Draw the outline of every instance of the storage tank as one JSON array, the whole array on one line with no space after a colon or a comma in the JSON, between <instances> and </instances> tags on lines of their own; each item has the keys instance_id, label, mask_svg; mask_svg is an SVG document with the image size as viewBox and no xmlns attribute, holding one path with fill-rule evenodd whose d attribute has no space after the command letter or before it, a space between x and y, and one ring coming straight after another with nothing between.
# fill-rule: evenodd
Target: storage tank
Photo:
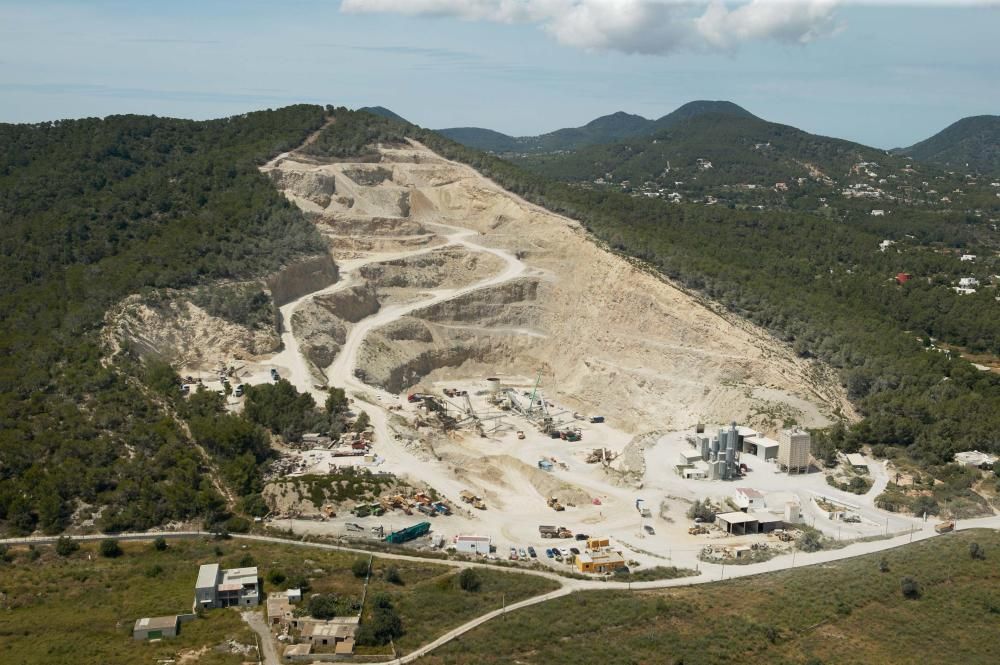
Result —
<instances>
[{"instance_id":1,"label":"storage tank","mask_svg":"<svg viewBox=\"0 0 1000 665\"><path fill-rule=\"evenodd\" d=\"M491 377L486 379L488 393L492 395L498 394L501 388L500 379L495 377Z\"/></svg>"},{"instance_id":2,"label":"storage tank","mask_svg":"<svg viewBox=\"0 0 1000 665\"><path fill-rule=\"evenodd\" d=\"M699 437L700 441L700 448L701 456L703 461L708 461L710 457L709 442L708 437L701 436L703 437Z\"/></svg>"},{"instance_id":3,"label":"storage tank","mask_svg":"<svg viewBox=\"0 0 1000 665\"><path fill-rule=\"evenodd\" d=\"M717 457L720 449L720 444L717 438L713 440L711 446L711 452L713 457Z\"/></svg>"}]
</instances>

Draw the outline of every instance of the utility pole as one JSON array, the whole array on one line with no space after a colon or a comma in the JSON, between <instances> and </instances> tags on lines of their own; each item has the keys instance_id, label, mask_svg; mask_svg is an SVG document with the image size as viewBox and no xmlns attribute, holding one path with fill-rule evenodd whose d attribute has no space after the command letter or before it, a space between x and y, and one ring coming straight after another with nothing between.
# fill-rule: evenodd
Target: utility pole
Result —
<instances>
[{"instance_id":1,"label":"utility pole","mask_svg":"<svg viewBox=\"0 0 1000 665\"><path fill-rule=\"evenodd\" d=\"M502 617L504 621L506 619L505 598L505 593L502 593Z\"/></svg>"}]
</instances>

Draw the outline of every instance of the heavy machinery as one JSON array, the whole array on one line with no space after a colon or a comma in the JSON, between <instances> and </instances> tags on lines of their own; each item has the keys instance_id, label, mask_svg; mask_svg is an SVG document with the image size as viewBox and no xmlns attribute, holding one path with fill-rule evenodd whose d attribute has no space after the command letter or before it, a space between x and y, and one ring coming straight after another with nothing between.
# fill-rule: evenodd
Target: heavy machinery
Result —
<instances>
[{"instance_id":1,"label":"heavy machinery","mask_svg":"<svg viewBox=\"0 0 1000 665\"><path fill-rule=\"evenodd\" d=\"M559 501L556 497L550 497L547 501L547 505L554 510L558 512L566 509Z\"/></svg>"},{"instance_id":2,"label":"heavy machinery","mask_svg":"<svg viewBox=\"0 0 1000 665\"><path fill-rule=\"evenodd\" d=\"M425 521L403 529L388 534L385 538L385 542L393 544L401 544L413 540L426 534L430 531L431 524Z\"/></svg>"},{"instance_id":3,"label":"heavy machinery","mask_svg":"<svg viewBox=\"0 0 1000 665\"><path fill-rule=\"evenodd\" d=\"M938 534L942 534L954 531L955 527L955 523L952 521L945 521L934 526L935 530Z\"/></svg>"},{"instance_id":4,"label":"heavy machinery","mask_svg":"<svg viewBox=\"0 0 1000 665\"><path fill-rule=\"evenodd\" d=\"M463 490L460 494L461 500L471 505L475 508L481 510L485 510L486 506L482 499L478 496L467 490Z\"/></svg>"}]
</instances>

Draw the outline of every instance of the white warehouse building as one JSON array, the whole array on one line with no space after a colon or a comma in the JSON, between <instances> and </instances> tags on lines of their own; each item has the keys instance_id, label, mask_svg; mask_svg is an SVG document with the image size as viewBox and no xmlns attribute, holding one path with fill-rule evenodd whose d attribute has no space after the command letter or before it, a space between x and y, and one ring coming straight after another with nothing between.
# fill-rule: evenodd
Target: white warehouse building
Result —
<instances>
[{"instance_id":1,"label":"white warehouse building","mask_svg":"<svg viewBox=\"0 0 1000 665\"><path fill-rule=\"evenodd\" d=\"M455 548L458 553L474 554L489 555L491 548L491 540L488 536L465 535L458 535L455 540Z\"/></svg>"}]
</instances>

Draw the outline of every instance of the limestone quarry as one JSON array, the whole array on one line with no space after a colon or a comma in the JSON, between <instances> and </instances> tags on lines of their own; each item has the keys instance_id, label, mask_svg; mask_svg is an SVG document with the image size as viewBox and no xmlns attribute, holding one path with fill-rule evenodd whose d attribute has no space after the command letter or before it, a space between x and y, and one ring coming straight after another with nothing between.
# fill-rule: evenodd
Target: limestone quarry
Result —
<instances>
[{"instance_id":1,"label":"limestone quarry","mask_svg":"<svg viewBox=\"0 0 1000 665\"><path fill-rule=\"evenodd\" d=\"M266 170L285 195L307 212L330 241L335 259L361 264L337 294L312 298L296 311L292 329L316 367L329 366L350 327L382 306L408 304L407 312L372 330L361 342L356 366L371 384L395 393L440 380L496 374L532 376L541 371L548 393L578 410L607 412L611 423L629 432L735 419L764 429L788 420L807 426L823 425L834 410L851 413L842 393L823 366L797 358L786 345L748 323L723 314L631 262L595 244L577 222L544 211L513 196L465 166L447 162L416 143L408 148L381 149L381 163L321 163L291 154ZM504 262L487 250L503 250L525 267L518 277L414 307L433 290L444 292L472 284L500 270ZM468 229L479 250L448 241L448 233Z\"/></svg>"},{"instance_id":2,"label":"limestone quarry","mask_svg":"<svg viewBox=\"0 0 1000 665\"><path fill-rule=\"evenodd\" d=\"M374 444L362 457L338 457L333 448L284 452L286 464L299 471L274 479L263 494L283 528L340 535L381 522L348 514L358 502L320 504L291 488L295 477L342 473L346 467L370 471L449 502L455 512L436 531L485 534L512 543L531 543L538 522L555 522L608 534L640 560L649 552L628 542L646 536L630 507L639 492L665 516L718 487L714 482L691 490L674 470L678 453L687 446L677 432L702 424L737 422L766 434L788 425L821 426L853 412L830 369L799 357L768 333L680 289L636 261L622 257L595 242L579 224L521 200L466 166L445 160L415 142L407 146L380 147L380 162L323 162L295 152L280 155L261 169L288 199L300 207L330 244L329 256L310 259L267 281L280 312L280 341L223 325L179 302L148 310L136 302L111 319L119 337L179 360L182 374L206 371L242 357L236 378L244 384L271 381L274 372L323 404L328 386L344 387L356 411L370 414ZM495 390L501 383L507 392L555 415L562 432L511 412ZM795 490L803 503L824 477L818 473ZM486 510L468 509L458 497L471 493L481 498ZM230 396L230 408L239 409L239 398ZM768 464L758 482L767 485Z\"/></svg>"}]
</instances>

